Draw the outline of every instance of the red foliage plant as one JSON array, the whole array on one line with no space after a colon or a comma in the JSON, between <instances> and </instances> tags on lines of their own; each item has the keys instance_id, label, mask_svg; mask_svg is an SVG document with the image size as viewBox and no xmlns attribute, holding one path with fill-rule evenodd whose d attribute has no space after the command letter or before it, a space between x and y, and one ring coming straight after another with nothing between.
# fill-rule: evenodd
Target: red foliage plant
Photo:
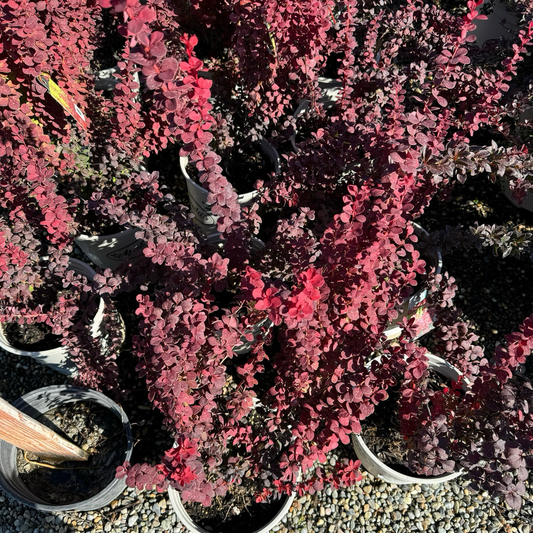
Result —
<instances>
[{"instance_id":1,"label":"red foliage plant","mask_svg":"<svg viewBox=\"0 0 533 533\"><path fill-rule=\"evenodd\" d=\"M508 146L482 146L482 132L507 131L514 112L526 105L516 74L532 36L531 24L522 29L500 68L487 67L472 35L481 2L470 1L462 18L419 0L369 2L352 0L192 0L187 4L162 0L114 0L59 2L0 0L4 12L0 19L0 106L2 113L0 153L2 300L20 294L17 310L28 304L38 256L50 255L61 265L86 214L138 228L143 251L116 271L99 272L92 288L105 297L136 290L138 326L132 345L153 406L161 411L176 443L156 465L124 465L117 473L131 486L175 487L185 499L210 503L213 496L248 477L259 478L258 500L276 491L316 491L328 484L345 487L359 480L358 461L327 462L327 454L348 441L397 379L403 380L402 412L414 467L428 474L460 465L468 469L476 487L504 493L511 505L518 507L531 451L530 382L517 385L509 376L531 349L529 320L489 365L451 306L453 281L434 273L421 257L412 223L439 192L481 170L513 180L516 190L524 192L532 164L526 148L509 141ZM417 283L417 275L427 274L433 305L439 310L440 346L471 380L471 390L459 399L454 390L433 394L420 385L426 370L424 350L416 345L413 319L402 320L403 335L395 345L386 340L385 330ZM235 124L233 135L268 136L283 154L280 174L258 185L262 205L240 210L235 191L223 173L216 139L227 138L229 121ZM191 221L188 210L166 194L157 172L138 171L142 158L174 146L196 166L218 223L224 250L214 249ZM104 13L116 23L120 40L116 88L111 97L94 90L94 50L102 35ZM46 73L75 101L87 119L87 131L77 130L35 77ZM95 386L105 375L105 363L77 353L81 381ZM333 77L338 90L328 101L318 78ZM488 242L507 242L497 231L483 228L477 233ZM508 468L501 476L483 466L494 456ZM301 136L295 152L285 148L296 124ZM291 117L303 98L309 101L307 114ZM496 428L495 413L503 406L510 415ZM489 445L484 425L499 434ZM366 365L379 353L382 365ZM265 239L264 247L251 245L258 236Z\"/></svg>"}]
</instances>

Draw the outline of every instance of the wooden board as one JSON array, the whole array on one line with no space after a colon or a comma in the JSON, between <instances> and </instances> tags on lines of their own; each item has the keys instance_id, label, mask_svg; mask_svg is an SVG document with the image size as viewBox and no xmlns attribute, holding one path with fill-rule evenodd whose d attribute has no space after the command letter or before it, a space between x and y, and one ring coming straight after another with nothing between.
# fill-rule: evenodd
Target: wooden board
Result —
<instances>
[{"instance_id":1,"label":"wooden board","mask_svg":"<svg viewBox=\"0 0 533 533\"><path fill-rule=\"evenodd\" d=\"M0 397L0 439L5 441L23 450L36 454L39 458L56 462L69 461L86 461L89 456L84 450L60 436L50 429L12 406Z\"/></svg>"}]
</instances>

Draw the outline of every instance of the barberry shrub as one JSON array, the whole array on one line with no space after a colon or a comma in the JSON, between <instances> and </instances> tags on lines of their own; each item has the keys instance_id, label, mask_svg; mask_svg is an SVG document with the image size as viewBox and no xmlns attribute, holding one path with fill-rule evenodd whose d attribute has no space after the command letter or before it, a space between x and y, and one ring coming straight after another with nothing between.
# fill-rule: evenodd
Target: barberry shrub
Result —
<instances>
[{"instance_id":1,"label":"barberry shrub","mask_svg":"<svg viewBox=\"0 0 533 533\"><path fill-rule=\"evenodd\" d=\"M0 102L3 124L0 151L2 291L20 293L25 306L38 256L56 254L61 265L88 213L119 224L135 226L144 245L135 259L114 271L99 271L92 288L106 298L135 290L137 303L133 351L154 407L162 412L176 442L157 465L125 465L118 470L131 486L175 487L186 499L207 503L247 476L261 479L258 500L274 491L319 490L327 483L342 487L358 480L358 462L327 463L326 454L347 441L401 375L403 380L402 419L415 443L412 465L428 473L426 458L436 458L430 471L447 470L459 463L467 467L478 487L502 492L502 480L484 468L488 455L485 433L474 434L478 455L467 453L467 438L451 442L451 432L468 426L467 407L480 404L470 415L481 425L505 403L514 433L504 428L493 452L510 459L503 490L510 505L518 506L530 447L527 384L517 394L508 373L530 353L530 322L489 365L451 307L452 281L431 271L420 255L412 224L437 194L479 171L511 180L518 195L525 193L531 161L527 151L509 135L503 146L480 142L492 131L508 131L513 107L526 105L516 74L533 34L527 15L513 45L491 65L472 37L480 1L469 1L461 17L419 0L369 2L356 0L220 1L106 0L70 3L2 0L0 59ZM403 300L413 292L418 276L427 276L434 306L440 310L441 349L471 380L473 388L460 399L452 392L434 396L421 387L426 367L423 350L414 343L414 319L402 320L403 336L393 346L383 334ZM188 209L166 193L156 169L141 170L141 159L173 147L196 166L221 231L223 250L214 250L192 222ZM243 210L222 167L217 141L231 144L228 123L234 136L268 136L282 154L281 173L258 184L260 203ZM117 83L112 95L95 90L95 54L109 22L116 31ZM87 121L75 125L37 79L48 74L76 103ZM102 383L104 360L89 365L80 352L80 381ZM340 87L334 105L324 105L319 77L334 78ZM303 98L309 101L308 114L291 117ZM286 147L296 126L300 134L296 152ZM433 401L438 417L419 407ZM382 365L366 366L377 353L382 355ZM252 343L248 354L233 351L246 342ZM504 432L517 436L518 448L505 439ZM265 239L264 248L250 244L258 235ZM298 476L314 467L313 476L301 482ZM449 438L450 449L442 455L440 443ZM455 429L452 412L461 412Z\"/></svg>"}]
</instances>

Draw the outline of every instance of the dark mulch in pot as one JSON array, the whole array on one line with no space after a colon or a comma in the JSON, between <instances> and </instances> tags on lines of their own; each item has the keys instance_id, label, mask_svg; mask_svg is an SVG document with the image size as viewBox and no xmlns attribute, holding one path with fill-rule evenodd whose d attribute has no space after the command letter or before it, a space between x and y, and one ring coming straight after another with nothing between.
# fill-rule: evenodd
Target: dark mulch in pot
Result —
<instances>
[{"instance_id":1,"label":"dark mulch in pot","mask_svg":"<svg viewBox=\"0 0 533 533\"><path fill-rule=\"evenodd\" d=\"M49 350L55 348L60 347L62 336L53 334L50 327L46 324L42 323L27 324L9 323L5 323L3 326L5 336L11 345L15 348L32 352Z\"/></svg>"},{"instance_id":2,"label":"dark mulch in pot","mask_svg":"<svg viewBox=\"0 0 533 533\"><path fill-rule=\"evenodd\" d=\"M34 495L51 504L62 505L76 503L87 499L99 493L114 480L116 467L122 464L127 446L127 441L122 423L117 416L104 407L90 402L73 402L49 411L36 419L63 437L83 448L90 456L87 462L65 462L47 467L49 463L32 454L27 454L30 463L24 457L23 451L17 450L17 468L22 481Z\"/></svg>"},{"instance_id":3,"label":"dark mulch in pot","mask_svg":"<svg viewBox=\"0 0 533 533\"><path fill-rule=\"evenodd\" d=\"M229 156L223 157L219 164L223 168L222 173L231 184L235 190L239 195L249 193L255 191L255 185L258 180L265 182L269 181L274 170L274 166L270 159L256 144L237 149L235 149ZM199 179L199 173L195 165L187 164L187 174L199 185L204 186Z\"/></svg>"},{"instance_id":4,"label":"dark mulch in pot","mask_svg":"<svg viewBox=\"0 0 533 533\"><path fill-rule=\"evenodd\" d=\"M400 386L396 384L388 389L388 399L377 404L373 414L361 422L362 429L361 434L367 446L378 459L399 473L410 476L420 476L408 467L408 451L404 437L400 431L399 403L400 399ZM441 390L446 386L450 386L450 381L429 368L426 379L420 384L425 384L430 390Z\"/></svg>"},{"instance_id":5,"label":"dark mulch in pot","mask_svg":"<svg viewBox=\"0 0 533 533\"><path fill-rule=\"evenodd\" d=\"M257 487L253 480L244 485L234 485L229 488L228 494L224 497L214 497L211 506L206 507L199 503L183 502L185 508L195 523L207 530L219 533L232 533L240 531L255 531L269 522L279 511L286 500L286 496L259 503L255 502L253 496Z\"/></svg>"},{"instance_id":6,"label":"dark mulch in pot","mask_svg":"<svg viewBox=\"0 0 533 533\"><path fill-rule=\"evenodd\" d=\"M273 165L269 158L256 144L234 150L230 158L224 158L221 162L224 174L235 189L238 194L244 194L255 190L255 183L259 180L265 182L269 180L274 169Z\"/></svg>"},{"instance_id":7,"label":"dark mulch in pot","mask_svg":"<svg viewBox=\"0 0 533 533\"><path fill-rule=\"evenodd\" d=\"M18 349L32 352L45 351L61 347L62 335L52 333L52 327L45 323L41 322L20 324L15 322L7 322L2 325L6 338L13 347ZM72 323L76 324L83 316L84 309L79 308L72 319ZM91 318L95 317L92 314Z\"/></svg>"},{"instance_id":8,"label":"dark mulch in pot","mask_svg":"<svg viewBox=\"0 0 533 533\"><path fill-rule=\"evenodd\" d=\"M150 173L156 171L159 173L159 183L163 194L170 194L174 197L177 204L185 205L189 205L189 199L185 179L181 173L179 151L179 146L172 145L158 153L150 155L146 163Z\"/></svg>"},{"instance_id":9,"label":"dark mulch in pot","mask_svg":"<svg viewBox=\"0 0 533 533\"><path fill-rule=\"evenodd\" d=\"M103 236L115 234L125 229L124 227L118 224L102 218L93 211L89 211L85 217L83 229L83 234L93 236Z\"/></svg>"}]
</instances>

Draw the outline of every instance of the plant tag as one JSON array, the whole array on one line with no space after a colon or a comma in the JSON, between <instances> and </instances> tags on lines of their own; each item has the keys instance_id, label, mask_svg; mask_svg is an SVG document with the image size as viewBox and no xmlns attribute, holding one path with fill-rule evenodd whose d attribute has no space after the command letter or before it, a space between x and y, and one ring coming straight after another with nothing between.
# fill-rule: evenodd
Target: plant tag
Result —
<instances>
[{"instance_id":1,"label":"plant tag","mask_svg":"<svg viewBox=\"0 0 533 533\"><path fill-rule=\"evenodd\" d=\"M433 312L429 309L424 307L419 307L415 313L415 321L416 335L415 340L421 337L433 329L434 329L433 316L432 317Z\"/></svg>"},{"instance_id":2,"label":"plant tag","mask_svg":"<svg viewBox=\"0 0 533 533\"><path fill-rule=\"evenodd\" d=\"M64 108L66 112L74 118L79 126L85 131L88 131L86 117L75 103L71 97L52 80L48 74L43 73L36 78L48 91L53 98Z\"/></svg>"},{"instance_id":3,"label":"plant tag","mask_svg":"<svg viewBox=\"0 0 533 533\"><path fill-rule=\"evenodd\" d=\"M424 305L426 301L427 297L427 290L424 290L410 297L408 303L408 311L416 310L418 308Z\"/></svg>"}]
</instances>

